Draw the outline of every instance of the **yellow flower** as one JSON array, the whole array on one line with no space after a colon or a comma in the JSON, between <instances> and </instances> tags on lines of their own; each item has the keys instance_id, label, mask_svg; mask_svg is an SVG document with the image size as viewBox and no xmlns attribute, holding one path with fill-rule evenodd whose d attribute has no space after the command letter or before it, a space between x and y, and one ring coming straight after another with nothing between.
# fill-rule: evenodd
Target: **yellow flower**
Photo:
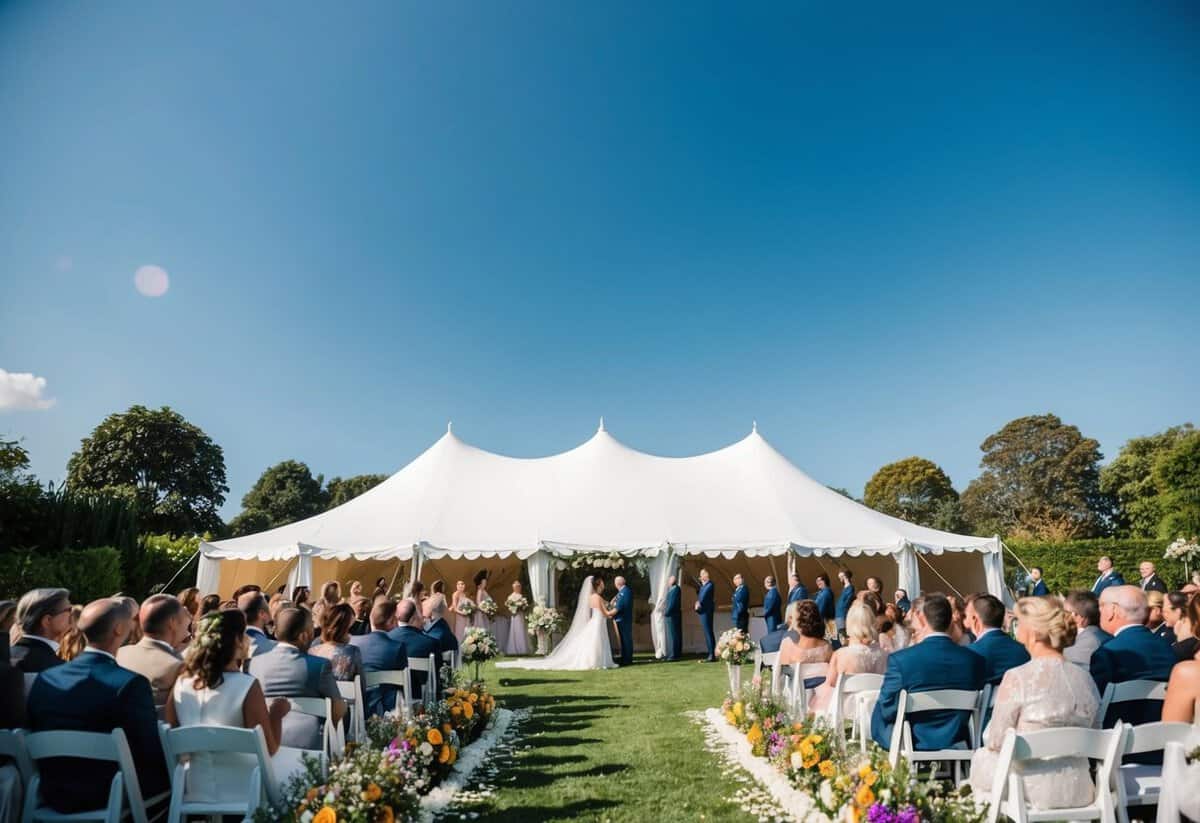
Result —
<instances>
[{"instance_id":1,"label":"yellow flower","mask_svg":"<svg viewBox=\"0 0 1200 823\"><path fill-rule=\"evenodd\" d=\"M725 714L725 718L729 725L736 726L737 724L737 719L731 711L727 711Z\"/></svg>"},{"instance_id":2,"label":"yellow flower","mask_svg":"<svg viewBox=\"0 0 1200 823\"><path fill-rule=\"evenodd\" d=\"M738 719L742 718L744 711L744 707L742 702L736 702L733 707L733 713Z\"/></svg>"},{"instance_id":3,"label":"yellow flower","mask_svg":"<svg viewBox=\"0 0 1200 823\"><path fill-rule=\"evenodd\" d=\"M816 752L812 750L811 754L806 755L802 753L802 763L805 769L811 768L816 765L820 760L820 755Z\"/></svg>"},{"instance_id":4,"label":"yellow flower","mask_svg":"<svg viewBox=\"0 0 1200 823\"><path fill-rule=\"evenodd\" d=\"M310 788L306 794L306 801L311 803L319 794L318 788L314 787Z\"/></svg>"},{"instance_id":5,"label":"yellow flower","mask_svg":"<svg viewBox=\"0 0 1200 823\"><path fill-rule=\"evenodd\" d=\"M311 823L337 823L337 815L335 810L329 806L324 806L312 819Z\"/></svg>"},{"instance_id":6,"label":"yellow flower","mask_svg":"<svg viewBox=\"0 0 1200 823\"><path fill-rule=\"evenodd\" d=\"M443 744L443 739L442 735L438 729L430 729L427 734L427 739L429 743L435 746Z\"/></svg>"},{"instance_id":7,"label":"yellow flower","mask_svg":"<svg viewBox=\"0 0 1200 823\"><path fill-rule=\"evenodd\" d=\"M819 763L819 770L822 777L827 778L832 778L836 772L836 769L833 763L829 760L824 760Z\"/></svg>"},{"instance_id":8,"label":"yellow flower","mask_svg":"<svg viewBox=\"0 0 1200 823\"><path fill-rule=\"evenodd\" d=\"M877 773L873 770L869 764L865 764L859 768L858 775L864 784L868 787L873 786L876 782L878 777Z\"/></svg>"},{"instance_id":9,"label":"yellow flower","mask_svg":"<svg viewBox=\"0 0 1200 823\"><path fill-rule=\"evenodd\" d=\"M474 714L474 710L471 703L464 703L462 711L464 717L468 719L472 718Z\"/></svg>"},{"instance_id":10,"label":"yellow flower","mask_svg":"<svg viewBox=\"0 0 1200 823\"><path fill-rule=\"evenodd\" d=\"M394 813L391 807L385 804L380 810L376 818L376 823L394 823Z\"/></svg>"},{"instance_id":11,"label":"yellow flower","mask_svg":"<svg viewBox=\"0 0 1200 823\"><path fill-rule=\"evenodd\" d=\"M871 787L865 784L860 786L855 795L855 803L862 808L868 808L876 799Z\"/></svg>"},{"instance_id":12,"label":"yellow flower","mask_svg":"<svg viewBox=\"0 0 1200 823\"><path fill-rule=\"evenodd\" d=\"M451 753L451 747L447 745L443 745L439 753L438 759L438 763L445 764L449 762Z\"/></svg>"},{"instance_id":13,"label":"yellow flower","mask_svg":"<svg viewBox=\"0 0 1200 823\"><path fill-rule=\"evenodd\" d=\"M365 802L373 803L379 800L382 795L382 789L376 784L372 782L368 784L367 788L361 793L362 798Z\"/></svg>"},{"instance_id":14,"label":"yellow flower","mask_svg":"<svg viewBox=\"0 0 1200 823\"><path fill-rule=\"evenodd\" d=\"M815 748L808 740L805 740L800 743L799 750L800 754L806 761L817 754Z\"/></svg>"},{"instance_id":15,"label":"yellow flower","mask_svg":"<svg viewBox=\"0 0 1200 823\"><path fill-rule=\"evenodd\" d=\"M755 723L746 734L747 739L752 745L756 744L762 740L762 730L759 724Z\"/></svg>"},{"instance_id":16,"label":"yellow flower","mask_svg":"<svg viewBox=\"0 0 1200 823\"><path fill-rule=\"evenodd\" d=\"M443 723L442 728L443 734L449 734L452 730L452 726L448 723Z\"/></svg>"}]
</instances>

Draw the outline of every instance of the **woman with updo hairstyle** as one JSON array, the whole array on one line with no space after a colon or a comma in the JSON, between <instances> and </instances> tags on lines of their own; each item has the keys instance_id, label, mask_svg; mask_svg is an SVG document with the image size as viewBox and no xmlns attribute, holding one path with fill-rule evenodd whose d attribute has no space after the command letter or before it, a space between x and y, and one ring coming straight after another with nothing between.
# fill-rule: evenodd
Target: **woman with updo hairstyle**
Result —
<instances>
[{"instance_id":1,"label":"woman with updo hairstyle","mask_svg":"<svg viewBox=\"0 0 1200 823\"><path fill-rule=\"evenodd\" d=\"M473 577L476 588L475 604L480 607L485 601L491 601L494 607L494 602L487 589L490 574L485 570L481 570ZM473 626L482 628L490 632L493 632L492 619L483 612L482 608L477 608L470 618Z\"/></svg>"},{"instance_id":2,"label":"woman with updo hairstyle","mask_svg":"<svg viewBox=\"0 0 1200 823\"><path fill-rule=\"evenodd\" d=\"M991 719L985 731L983 748L976 751L972 760L970 781L974 793L990 792L999 753L1008 728L1023 732L1072 727L1098 728L1100 697L1089 671L1064 659L1062 650L1074 642L1076 628L1074 620L1057 597L1023 597L1016 605L1017 638L1030 654L1030 661L1007 671L999 686ZM1087 805L1093 801L1096 789L1092 780L1088 760L1080 757L1063 757L1023 763L1022 778L1027 801L1038 809L1052 809Z\"/></svg>"},{"instance_id":3,"label":"woman with updo hairstyle","mask_svg":"<svg viewBox=\"0 0 1200 823\"><path fill-rule=\"evenodd\" d=\"M348 603L340 603L325 609L322 615L320 642L309 649L309 654L325 658L331 661L331 668L336 681L352 681L362 673L362 661L360 648L350 643L351 630L356 618L353 608Z\"/></svg>"},{"instance_id":4,"label":"woman with updo hairstyle","mask_svg":"<svg viewBox=\"0 0 1200 823\"><path fill-rule=\"evenodd\" d=\"M206 596L201 600L197 617L202 617L207 614L214 612L220 609L221 599L220 595L216 594L211 594Z\"/></svg>"},{"instance_id":5,"label":"woman with updo hairstyle","mask_svg":"<svg viewBox=\"0 0 1200 823\"><path fill-rule=\"evenodd\" d=\"M268 752L272 756L277 777L284 779L301 765L299 749L280 749L282 721L291 706L285 698L276 698L268 705L261 686L256 678L240 670L249 653L245 616L238 609L224 609L209 613L199 618L193 639L184 655L184 664L165 707L165 720L172 727L197 726L219 726L243 728L262 728ZM246 776L258 765L255 755L194 753L187 771L185 797L189 800L214 802L220 800L231 785L245 785Z\"/></svg>"},{"instance_id":6,"label":"woman with updo hairstyle","mask_svg":"<svg viewBox=\"0 0 1200 823\"><path fill-rule=\"evenodd\" d=\"M200 607L200 590L195 587L189 587L179 592L178 597L180 602L189 612L193 620L197 617Z\"/></svg>"},{"instance_id":7,"label":"woman with updo hairstyle","mask_svg":"<svg viewBox=\"0 0 1200 823\"><path fill-rule=\"evenodd\" d=\"M864 598L850 607L846 620L847 645L843 646L832 653L828 675L816 691L809 709L814 714L830 712L834 690L840 676L844 674L885 674L889 652L881 648L879 641L882 637L877 628L877 615L868 599ZM843 709L850 709L855 698L852 694L843 699ZM878 597L872 592L867 593L873 596L883 606ZM843 711L843 716L853 716L852 711L848 714Z\"/></svg>"},{"instance_id":8,"label":"woman with updo hairstyle","mask_svg":"<svg viewBox=\"0 0 1200 823\"><path fill-rule=\"evenodd\" d=\"M825 639L825 625L815 603L809 599L795 603L795 611L789 611L789 617L792 621L788 626L800 635L799 640L792 640L790 636L785 636L781 643L779 657L781 665L824 663L830 660L832 653L832 647Z\"/></svg>"}]
</instances>

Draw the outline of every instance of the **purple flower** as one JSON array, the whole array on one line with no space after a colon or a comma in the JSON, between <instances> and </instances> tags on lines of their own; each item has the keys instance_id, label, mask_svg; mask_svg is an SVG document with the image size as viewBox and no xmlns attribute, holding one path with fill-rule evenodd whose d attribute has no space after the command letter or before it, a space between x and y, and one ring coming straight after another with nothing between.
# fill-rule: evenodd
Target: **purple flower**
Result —
<instances>
[{"instance_id":1,"label":"purple flower","mask_svg":"<svg viewBox=\"0 0 1200 823\"><path fill-rule=\"evenodd\" d=\"M867 816L868 823L898 823L899 817L882 803L877 802L872 804L868 811Z\"/></svg>"},{"instance_id":2,"label":"purple flower","mask_svg":"<svg viewBox=\"0 0 1200 823\"><path fill-rule=\"evenodd\" d=\"M908 805L898 816L897 823L920 823L920 814L914 806Z\"/></svg>"}]
</instances>

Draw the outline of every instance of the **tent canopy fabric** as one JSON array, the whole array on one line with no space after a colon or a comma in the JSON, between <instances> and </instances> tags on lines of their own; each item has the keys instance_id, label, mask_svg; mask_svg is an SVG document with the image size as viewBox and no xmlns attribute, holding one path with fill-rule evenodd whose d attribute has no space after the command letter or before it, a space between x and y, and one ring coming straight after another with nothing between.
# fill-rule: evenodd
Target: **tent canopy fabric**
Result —
<instances>
[{"instance_id":1,"label":"tent canopy fabric","mask_svg":"<svg viewBox=\"0 0 1200 823\"><path fill-rule=\"evenodd\" d=\"M592 438L572 450L539 459L514 458L485 451L463 442L450 430L419 457L373 489L335 509L295 523L253 535L202 544L201 551L209 560L234 559L281 560L301 555L338 560L437 558L530 557L540 550L564 556L583 551L617 551L654 556L666 548L678 555L757 556L793 553L806 556L999 551L999 539L958 535L919 526L876 512L816 482L779 453L755 429L742 440L714 452L683 458L660 457L629 448L612 437L602 425Z\"/></svg>"}]
</instances>

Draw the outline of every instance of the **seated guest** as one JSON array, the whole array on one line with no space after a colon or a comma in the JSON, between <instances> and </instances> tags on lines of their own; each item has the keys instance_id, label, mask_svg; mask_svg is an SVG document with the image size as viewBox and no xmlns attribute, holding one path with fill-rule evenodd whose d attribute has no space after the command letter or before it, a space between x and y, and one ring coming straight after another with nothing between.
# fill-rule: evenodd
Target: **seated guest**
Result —
<instances>
[{"instance_id":1,"label":"seated guest","mask_svg":"<svg viewBox=\"0 0 1200 823\"><path fill-rule=\"evenodd\" d=\"M133 627L126 604L114 597L91 602L83 609L79 624L87 639L87 649L76 659L43 671L33 685L27 704L30 731L64 730L106 733L120 727L126 736L143 795L148 804L170 788L150 684L145 677L120 667L114 659ZM59 813L74 813L105 806L116 764L72 758L54 758L40 762L42 800Z\"/></svg>"},{"instance_id":2,"label":"seated guest","mask_svg":"<svg viewBox=\"0 0 1200 823\"><path fill-rule=\"evenodd\" d=\"M425 631L437 641L442 652L458 650L459 645L452 629L445 620L445 614L448 607L444 597L439 597L435 595L427 599L427 609L426 614L428 621Z\"/></svg>"},{"instance_id":3,"label":"seated guest","mask_svg":"<svg viewBox=\"0 0 1200 823\"><path fill-rule=\"evenodd\" d=\"M1005 673L1010 669L1030 661L1030 655L1025 646L1012 638L1002 630L1006 610L999 599L989 594L980 594L969 600L966 607L966 626L977 638L968 648L983 657L985 664L985 682L994 686L999 684Z\"/></svg>"},{"instance_id":4,"label":"seated guest","mask_svg":"<svg viewBox=\"0 0 1200 823\"><path fill-rule=\"evenodd\" d=\"M1165 602L1165 596L1162 592L1155 590L1145 590L1147 599L1148 613L1146 627L1156 636L1161 638L1172 645L1177 641L1173 632L1166 623L1163 614Z\"/></svg>"},{"instance_id":5,"label":"seated guest","mask_svg":"<svg viewBox=\"0 0 1200 823\"><path fill-rule=\"evenodd\" d=\"M259 654L267 653L275 647L275 641L268 635L267 630L272 622L268 601L261 591L254 590L244 593L237 601L237 608L242 612L246 619L246 631L250 646L249 660Z\"/></svg>"},{"instance_id":6,"label":"seated guest","mask_svg":"<svg viewBox=\"0 0 1200 823\"><path fill-rule=\"evenodd\" d=\"M425 661L431 654L438 658L439 669L441 648L437 640L423 631L423 618L414 600L410 598L399 601L395 608L397 626L387 634L391 639L401 644L409 661L418 660ZM426 673L413 671L411 678L415 699L423 699L427 678ZM436 694L436 670L433 675L434 681L432 687Z\"/></svg>"},{"instance_id":7,"label":"seated guest","mask_svg":"<svg viewBox=\"0 0 1200 823\"><path fill-rule=\"evenodd\" d=\"M888 648L889 652L896 651L907 647L910 643L909 631L904 625L904 614L898 605L894 603L889 603L884 607L884 612L892 627L885 632L888 639L886 646L883 640L882 634L880 640L881 647Z\"/></svg>"},{"instance_id":8,"label":"seated guest","mask_svg":"<svg viewBox=\"0 0 1200 823\"><path fill-rule=\"evenodd\" d=\"M340 603L331 607L327 606L322 615L321 642L308 650L310 654L325 658L330 661L335 681L352 681L362 673L361 651L350 643L350 628L354 621L353 609L347 603Z\"/></svg>"},{"instance_id":9,"label":"seated guest","mask_svg":"<svg viewBox=\"0 0 1200 823\"><path fill-rule=\"evenodd\" d=\"M117 661L122 667L142 675L150 682L156 707L161 709L166 703L183 664L183 660L179 650L185 646L190 633L191 614L178 599L170 595L158 594L150 597L142 604L140 614L143 636L137 644L124 646L117 652Z\"/></svg>"},{"instance_id":10,"label":"seated guest","mask_svg":"<svg viewBox=\"0 0 1200 823\"><path fill-rule=\"evenodd\" d=\"M20 633L19 637L11 647L10 658L13 665L25 673L38 673L63 663L58 655L59 643L71 626L71 606L68 590L59 588L38 588L25 593L20 599L16 608L16 625Z\"/></svg>"},{"instance_id":11,"label":"seated guest","mask_svg":"<svg viewBox=\"0 0 1200 823\"><path fill-rule=\"evenodd\" d=\"M197 617L200 617L220 609L221 601L220 595L216 594L208 594L201 601Z\"/></svg>"},{"instance_id":12,"label":"seated guest","mask_svg":"<svg viewBox=\"0 0 1200 823\"><path fill-rule=\"evenodd\" d=\"M9 633L14 625L17 602L9 600L0 601L0 729L16 729L25 727L25 702L24 673L11 665L9 655Z\"/></svg>"},{"instance_id":13,"label":"seated guest","mask_svg":"<svg viewBox=\"0 0 1200 823\"><path fill-rule=\"evenodd\" d=\"M932 594L917 598L909 614L920 642L889 656L880 695L872 716L871 733L874 740L885 749L890 747L894 724L897 717L900 691L919 692L947 689L978 691L984 685L985 665L982 657L956 643L948 634L953 617L953 607L944 595ZM935 750L971 744L967 713L941 710L908 715L915 748L919 750Z\"/></svg>"},{"instance_id":14,"label":"seated guest","mask_svg":"<svg viewBox=\"0 0 1200 823\"><path fill-rule=\"evenodd\" d=\"M953 594L947 596L953 610L952 621L948 634L958 645L967 646L974 642L975 638L965 625L966 613L966 602L961 596Z\"/></svg>"},{"instance_id":15,"label":"seated guest","mask_svg":"<svg viewBox=\"0 0 1200 823\"><path fill-rule=\"evenodd\" d=\"M350 598L350 605L354 612L355 619L350 628L350 634L353 636L360 636L370 633L370 622L369 618L371 606L371 601L360 594ZM361 588L361 583L356 582Z\"/></svg>"},{"instance_id":16,"label":"seated guest","mask_svg":"<svg viewBox=\"0 0 1200 823\"><path fill-rule=\"evenodd\" d=\"M765 591L762 609L767 632L769 633L777 630L782 622L782 600L773 576L767 576L764 580Z\"/></svg>"},{"instance_id":17,"label":"seated guest","mask_svg":"<svg viewBox=\"0 0 1200 823\"><path fill-rule=\"evenodd\" d=\"M759 642L759 648L764 654L778 652L784 639L789 638L794 642L798 642L800 638L799 632L794 629L796 619L796 604L800 601L793 601L788 604L782 623L776 630L763 636Z\"/></svg>"},{"instance_id":18,"label":"seated guest","mask_svg":"<svg viewBox=\"0 0 1200 823\"><path fill-rule=\"evenodd\" d=\"M829 672L825 680L817 689L810 707L811 712L815 714L829 711L834 690L840 675L866 673L881 674L885 672L888 653L881 648L878 642L879 636L876 626L876 614L866 602L853 604L847 616L846 629L849 643L832 653Z\"/></svg>"},{"instance_id":19,"label":"seated guest","mask_svg":"<svg viewBox=\"0 0 1200 823\"><path fill-rule=\"evenodd\" d=\"M1087 673L1064 658L1062 650L1070 645L1076 623L1054 599L1046 597L1025 597L1016 606L1018 636L1027 653L1028 662L1010 669L1004 675L996 697L991 721L986 728L983 747L976 752L972 760L970 780L974 794L990 792L999 754L1007 729L1023 732L1074 727L1094 728L1097 724L1100 696ZM1081 806L1091 803L1095 793L1088 760L1082 757L1063 757L1022 764L1022 779L1026 798L1034 807L1048 809Z\"/></svg>"},{"instance_id":20,"label":"seated guest","mask_svg":"<svg viewBox=\"0 0 1200 823\"><path fill-rule=\"evenodd\" d=\"M1189 603L1195 600L1195 596L1182 592L1170 592L1165 598L1163 608L1164 622L1169 628L1175 639L1172 644L1172 648L1178 660L1189 660L1194 658L1200 649L1200 640L1197 636L1196 627L1190 619Z\"/></svg>"},{"instance_id":21,"label":"seated guest","mask_svg":"<svg viewBox=\"0 0 1200 823\"><path fill-rule=\"evenodd\" d=\"M1161 717L1162 721L1177 721L1192 724L1200 715L1200 656L1175 663L1171 673ZM1189 624L1193 626L1200 626L1200 597L1192 597L1188 605ZM1195 635L1190 639L1197 639Z\"/></svg>"},{"instance_id":22,"label":"seated guest","mask_svg":"<svg viewBox=\"0 0 1200 823\"><path fill-rule=\"evenodd\" d=\"M200 590L195 587L188 587L181 591L177 594L178 599L188 611L193 621L199 616L199 611L201 604Z\"/></svg>"},{"instance_id":23,"label":"seated guest","mask_svg":"<svg viewBox=\"0 0 1200 823\"><path fill-rule=\"evenodd\" d=\"M873 592L880 600L881 604L887 601L884 593L882 580L875 576L869 576L865 582L867 591Z\"/></svg>"},{"instance_id":24,"label":"seated guest","mask_svg":"<svg viewBox=\"0 0 1200 823\"><path fill-rule=\"evenodd\" d=\"M802 582L799 574L794 573L790 575L789 581L790 585L787 598L788 605L801 600L809 599L809 594L807 589Z\"/></svg>"},{"instance_id":25,"label":"seated guest","mask_svg":"<svg viewBox=\"0 0 1200 823\"><path fill-rule=\"evenodd\" d=\"M272 755L277 779L283 780L299 766L299 750L291 750L289 757L281 761L279 754L282 723L291 706L286 698L276 698L268 705L261 686L253 676L243 673L242 668L249 649L244 615L240 610L230 609L210 613L199 619L195 639L186 652L183 670L173 686L165 711L166 722L173 727L198 726L223 726L239 728L262 728L268 753ZM255 756L235 753L217 754L198 753L192 754L186 775L185 800L213 802L220 799L226 787L244 785L247 775L257 764Z\"/></svg>"},{"instance_id":26,"label":"seated guest","mask_svg":"<svg viewBox=\"0 0 1200 823\"><path fill-rule=\"evenodd\" d=\"M894 603L900 610L903 615L907 615L911 605L907 591L902 588L898 588L894 594Z\"/></svg>"},{"instance_id":27,"label":"seated guest","mask_svg":"<svg viewBox=\"0 0 1200 823\"><path fill-rule=\"evenodd\" d=\"M1096 649L1110 641L1113 637L1100 628L1099 599L1089 591L1073 591L1064 600L1064 610L1072 619L1076 627L1075 642L1063 650L1065 659L1074 664L1090 671L1091 658Z\"/></svg>"},{"instance_id":28,"label":"seated guest","mask_svg":"<svg viewBox=\"0 0 1200 823\"><path fill-rule=\"evenodd\" d=\"M800 601L793 606L794 621L789 628L801 635L795 641L790 637L784 638L780 645L780 664L786 666L794 664L827 663L831 658L833 651L829 642L825 640L825 625L813 601Z\"/></svg>"},{"instance_id":29,"label":"seated guest","mask_svg":"<svg viewBox=\"0 0 1200 823\"><path fill-rule=\"evenodd\" d=\"M59 640L58 657L63 661L72 661L81 654L86 646L86 638L78 626L78 622L83 607L79 605L72 605L70 616L70 627Z\"/></svg>"},{"instance_id":30,"label":"seated guest","mask_svg":"<svg viewBox=\"0 0 1200 823\"><path fill-rule=\"evenodd\" d=\"M1107 586L1100 596L1101 628L1113 635L1113 639L1096 650L1091 657L1090 671L1101 695L1108 684L1140 679L1166 682L1177 660L1171 648L1163 639L1154 636L1144 625L1148 612L1145 593L1135 586ZM1161 709L1154 700L1112 704L1107 717L1103 718L1104 727L1109 728L1119 719L1129 723L1138 724L1159 719Z\"/></svg>"},{"instance_id":31,"label":"seated guest","mask_svg":"<svg viewBox=\"0 0 1200 823\"><path fill-rule=\"evenodd\" d=\"M134 645L141 640L143 634L140 619L140 605L136 599L131 596L118 594L113 596L125 604L127 610L131 617L131 631L125 642L126 645Z\"/></svg>"},{"instance_id":32,"label":"seated guest","mask_svg":"<svg viewBox=\"0 0 1200 823\"><path fill-rule=\"evenodd\" d=\"M330 663L327 659L307 654L304 650L311 645L314 632L311 613L307 610L293 608L280 611L276 627L277 642L270 651L252 655L249 662L249 671L261 684L266 698L318 697L332 699L333 722L340 723L346 712L346 705L340 696ZM322 748L322 724L318 718L293 711L283 721L281 741L283 745L316 751Z\"/></svg>"},{"instance_id":33,"label":"seated guest","mask_svg":"<svg viewBox=\"0 0 1200 823\"><path fill-rule=\"evenodd\" d=\"M351 637L350 642L360 650L362 666L365 672L384 671L399 671L407 668L407 657L404 645L388 635L396 626L396 614L394 605L385 598L373 606L370 615L372 630L369 634ZM369 715L382 715L395 709L397 687L386 685L366 690L364 697Z\"/></svg>"}]
</instances>

